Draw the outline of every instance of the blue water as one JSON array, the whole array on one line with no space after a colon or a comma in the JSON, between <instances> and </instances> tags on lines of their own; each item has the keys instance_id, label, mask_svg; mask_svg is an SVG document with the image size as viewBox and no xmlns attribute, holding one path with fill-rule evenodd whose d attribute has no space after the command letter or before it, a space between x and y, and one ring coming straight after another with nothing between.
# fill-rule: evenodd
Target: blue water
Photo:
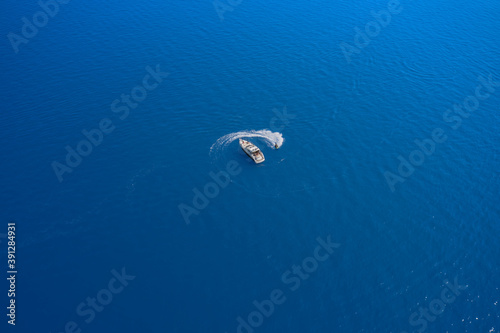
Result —
<instances>
[{"instance_id":1,"label":"blue water","mask_svg":"<svg viewBox=\"0 0 500 333\"><path fill-rule=\"evenodd\" d=\"M6 1L1 14L0 29L3 35L0 55L2 111L0 125L1 148L0 235L2 332L500 332L499 207L500 79L499 2L494 0L460 1L345 1L270 2L265 0L220 2L217 12L212 1L169 2L75 1L59 5L59 11L34 36L17 45L17 54L7 34L22 34L23 16L31 20L41 7L35 2ZM16 220L16 327L7 323L7 222ZM69 172L54 172L53 161L66 165L66 145L76 150L84 131L99 128L102 119L110 133L95 137L100 143ZM267 161L257 166L239 149L237 137L245 137L261 148ZM226 172L229 162L233 173L216 185L209 173ZM389 9L393 12L374 25L372 13ZM119 101L136 87L137 105ZM195 192L208 186L209 198L196 200ZM400 166L400 158L418 163L409 171ZM318 237L336 244L334 248L318 247ZM369 26L368 42L355 34ZM116 277L124 269L129 279L120 284ZM97 297L101 305L93 308L86 301ZM169 72L155 80L150 71ZM279 150L271 148L276 140L283 140ZM427 143L422 153L415 140ZM294 264L307 267L293 274ZM265 305L259 314L254 300ZM345 44L357 49L344 54ZM462 105L462 110L453 112L453 104ZM155 88L143 90L143 77L148 85ZM268 306L274 290L275 305Z\"/></svg>"}]
</instances>

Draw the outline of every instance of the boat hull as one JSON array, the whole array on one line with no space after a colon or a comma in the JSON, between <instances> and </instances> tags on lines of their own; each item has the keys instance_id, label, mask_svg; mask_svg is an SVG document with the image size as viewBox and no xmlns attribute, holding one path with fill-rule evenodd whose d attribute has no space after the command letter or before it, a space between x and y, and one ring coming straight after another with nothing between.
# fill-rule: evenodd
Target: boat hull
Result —
<instances>
[{"instance_id":1,"label":"boat hull","mask_svg":"<svg viewBox=\"0 0 500 333\"><path fill-rule=\"evenodd\" d=\"M257 164L259 164L265 161L265 158L263 154L258 147L257 147L248 141L240 139L240 146L245 153Z\"/></svg>"}]
</instances>

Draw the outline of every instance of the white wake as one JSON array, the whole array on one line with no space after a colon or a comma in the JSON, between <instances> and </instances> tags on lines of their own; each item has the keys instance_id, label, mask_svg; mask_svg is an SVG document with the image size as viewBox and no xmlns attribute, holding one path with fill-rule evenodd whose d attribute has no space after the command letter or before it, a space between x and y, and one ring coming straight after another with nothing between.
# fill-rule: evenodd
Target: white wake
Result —
<instances>
[{"instance_id":1,"label":"white wake","mask_svg":"<svg viewBox=\"0 0 500 333\"><path fill-rule=\"evenodd\" d=\"M276 143L280 148L284 141L282 134L278 132L273 132L266 129L256 131L254 130L247 130L228 134L221 137L211 146L210 151L210 156L221 154L232 142L241 138L258 138L263 139L268 146L274 148Z\"/></svg>"}]
</instances>

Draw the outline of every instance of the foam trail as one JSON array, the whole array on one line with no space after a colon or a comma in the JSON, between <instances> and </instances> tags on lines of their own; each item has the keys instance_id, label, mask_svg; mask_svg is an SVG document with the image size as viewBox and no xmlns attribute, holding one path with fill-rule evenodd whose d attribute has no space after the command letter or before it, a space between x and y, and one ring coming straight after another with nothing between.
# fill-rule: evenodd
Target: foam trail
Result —
<instances>
[{"instance_id":1,"label":"foam trail","mask_svg":"<svg viewBox=\"0 0 500 333\"><path fill-rule=\"evenodd\" d=\"M280 148L284 141L282 134L278 132L273 132L268 129L258 130L259 131L252 130L248 130L227 134L220 138L211 146L210 151L210 155L216 154L221 152L232 142L241 138L250 138L255 137L260 138L264 140L268 146L274 148L276 142Z\"/></svg>"}]
</instances>

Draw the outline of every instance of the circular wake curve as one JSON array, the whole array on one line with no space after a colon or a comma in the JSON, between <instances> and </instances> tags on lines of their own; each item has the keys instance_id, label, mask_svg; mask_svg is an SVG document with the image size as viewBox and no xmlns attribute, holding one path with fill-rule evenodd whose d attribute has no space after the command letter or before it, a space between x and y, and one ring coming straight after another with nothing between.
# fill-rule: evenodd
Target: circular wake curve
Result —
<instances>
[{"instance_id":1,"label":"circular wake curve","mask_svg":"<svg viewBox=\"0 0 500 333\"><path fill-rule=\"evenodd\" d=\"M282 134L278 132L273 132L266 129L256 131L254 130L248 130L227 134L220 138L211 146L210 151L210 157L216 157L216 155L221 154L232 142L241 138L255 138L255 137L263 139L269 147L274 147L275 144L278 144L278 147L281 147L284 141Z\"/></svg>"}]
</instances>

